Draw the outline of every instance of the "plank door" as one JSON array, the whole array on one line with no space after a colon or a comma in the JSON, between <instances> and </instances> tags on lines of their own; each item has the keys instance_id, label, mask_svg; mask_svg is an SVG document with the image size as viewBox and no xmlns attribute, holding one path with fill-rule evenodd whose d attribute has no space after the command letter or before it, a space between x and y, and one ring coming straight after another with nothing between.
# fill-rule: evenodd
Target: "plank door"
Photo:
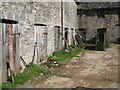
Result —
<instances>
[{"instance_id":1,"label":"plank door","mask_svg":"<svg viewBox=\"0 0 120 90\"><path fill-rule=\"evenodd\" d=\"M96 45L96 49L99 50L104 50L106 45L106 32L105 34L106 30L107 29L98 29L97 32L97 36Z\"/></svg>"},{"instance_id":2,"label":"plank door","mask_svg":"<svg viewBox=\"0 0 120 90\"><path fill-rule=\"evenodd\" d=\"M19 36L20 35L16 36L16 32L17 32L14 27L13 24L3 24L2 30L3 34L2 32L3 38L3 60L5 65L4 69L5 68L7 69L4 71L8 72L8 69L10 69L12 73L12 74L16 74L20 71L18 70L20 65L19 54L18 55L19 51Z\"/></svg>"},{"instance_id":3,"label":"plank door","mask_svg":"<svg viewBox=\"0 0 120 90\"><path fill-rule=\"evenodd\" d=\"M60 40L61 42L60 37L60 27L56 26L55 25L54 32L54 48L55 50L59 50L60 48Z\"/></svg>"},{"instance_id":4,"label":"plank door","mask_svg":"<svg viewBox=\"0 0 120 90\"><path fill-rule=\"evenodd\" d=\"M47 55L47 33L46 26L35 26L36 31L36 35L37 49L37 61L38 63L41 62L46 59Z\"/></svg>"},{"instance_id":5,"label":"plank door","mask_svg":"<svg viewBox=\"0 0 120 90\"><path fill-rule=\"evenodd\" d=\"M15 73L18 73L20 70L20 49L19 42L20 34L18 29L18 25L17 24L13 24L12 27L12 34L13 46L12 44L13 48L13 57L14 61Z\"/></svg>"},{"instance_id":6,"label":"plank door","mask_svg":"<svg viewBox=\"0 0 120 90\"><path fill-rule=\"evenodd\" d=\"M9 61L9 25L7 24L2 24L2 82L5 82L7 79L8 73L7 72L7 68L8 68L7 64Z\"/></svg>"}]
</instances>

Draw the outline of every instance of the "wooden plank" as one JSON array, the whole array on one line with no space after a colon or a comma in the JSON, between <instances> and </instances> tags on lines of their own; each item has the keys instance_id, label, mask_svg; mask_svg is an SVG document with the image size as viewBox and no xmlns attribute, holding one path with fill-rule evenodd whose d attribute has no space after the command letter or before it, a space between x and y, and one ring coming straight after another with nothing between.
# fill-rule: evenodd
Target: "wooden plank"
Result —
<instances>
[{"instance_id":1,"label":"wooden plank","mask_svg":"<svg viewBox=\"0 0 120 90\"><path fill-rule=\"evenodd\" d=\"M6 28L6 24L2 24L2 31L1 29L2 33L1 32L2 36L2 82L5 82L7 79L7 71L6 68L7 70L6 62L6 58L5 49L6 51L5 42L5 36Z\"/></svg>"},{"instance_id":2,"label":"wooden plank","mask_svg":"<svg viewBox=\"0 0 120 90\"><path fill-rule=\"evenodd\" d=\"M13 36L14 38L13 42L14 40L13 50L14 48L14 58L15 72L16 74L19 73L20 69L20 50L19 43L19 39L20 35L19 37L20 34L15 34L18 33L18 26L19 25L15 24L12 26L14 27L13 30L15 35Z\"/></svg>"},{"instance_id":3,"label":"wooden plank","mask_svg":"<svg viewBox=\"0 0 120 90\"><path fill-rule=\"evenodd\" d=\"M10 68L13 74L14 73L15 75L14 68L14 61L13 48L13 39L11 35L13 32L12 28L12 24L10 24L9 27L9 45L10 43L9 48L9 56L10 64Z\"/></svg>"},{"instance_id":4,"label":"wooden plank","mask_svg":"<svg viewBox=\"0 0 120 90\"><path fill-rule=\"evenodd\" d=\"M2 23L0 23L0 77L2 77L2 67L3 61L2 63L3 59L3 52L2 41L3 41L2 38L3 40L2 35ZM0 85L2 85L2 78L0 78Z\"/></svg>"}]
</instances>

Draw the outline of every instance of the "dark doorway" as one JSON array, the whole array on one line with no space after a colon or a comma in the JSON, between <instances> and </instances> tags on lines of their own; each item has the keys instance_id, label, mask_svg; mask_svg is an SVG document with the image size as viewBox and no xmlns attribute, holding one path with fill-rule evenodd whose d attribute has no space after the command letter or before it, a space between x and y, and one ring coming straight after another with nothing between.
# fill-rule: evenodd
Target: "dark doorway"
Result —
<instances>
[{"instance_id":1,"label":"dark doorway","mask_svg":"<svg viewBox=\"0 0 120 90\"><path fill-rule=\"evenodd\" d=\"M77 45L78 44L82 44L86 42L86 29L82 28L78 29L76 29L75 33L76 31L75 37Z\"/></svg>"},{"instance_id":2,"label":"dark doorway","mask_svg":"<svg viewBox=\"0 0 120 90\"><path fill-rule=\"evenodd\" d=\"M65 37L64 35L65 41L65 46L66 48L69 44L68 35L68 28L65 28L65 35L64 33Z\"/></svg>"},{"instance_id":3,"label":"dark doorway","mask_svg":"<svg viewBox=\"0 0 120 90\"><path fill-rule=\"evenodd\" d=\"M80 28L79 27L78 32L82 39L85 44L86 38L86 29L84 28Z\"/></svg>"},{"instance_id":4,"label":"dark doorway","mask_svg":"<svg viewBox=\"0 0 120 90\"><path fill-rule=\"evenodd\" d=\"M59 26L55 26L54 29L54 48L55 50L59 50L60 48L60 40L61 42L60 37L60 27Z\"/></svg>"},{"instance_id":5,"label":"dark doorway","mask_svg":"<svg viewBox=\"0 0 120 90\"><path fill-rule=\"evenodd\" d=\"M107 31L106 33L107 29L105 28L99 28L101 29L97 29L97 33L96 44L96 49L99 50L104 50L106 46L107 42Z\"/></svg>"}]
</instances>

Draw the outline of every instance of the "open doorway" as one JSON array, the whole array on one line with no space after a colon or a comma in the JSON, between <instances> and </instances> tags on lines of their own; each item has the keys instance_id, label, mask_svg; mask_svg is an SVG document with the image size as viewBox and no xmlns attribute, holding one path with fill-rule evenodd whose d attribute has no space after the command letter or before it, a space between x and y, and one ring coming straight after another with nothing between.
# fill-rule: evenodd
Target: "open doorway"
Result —
<instances>
[{"instance_id":1,"label":"open doorway","mask_svg":"<svg viewBox=\"0 0 120 90\"><path fill-rule=\"evenodd\" d=\"M104 50L107 45L108 41L107 43L108 39L107 41L107 28L99 28L101 29L97 29L97 33L96 42L96 50Z\"/></svg>"},{"instance_id":2,"label":"open doorway","mask_svg":"<svg viewBox=\"0 0 120 90\"><path fill-rule=\"evenodd\" d=\"M60 34L60 26L55 26L54 29L54 50L59 50L60 48L60 43L61 39Z\"/></svg>"},{"instance_id":3,"label":"open doorway","mask_svg":"<svg viewBox=\"0 0 120 90\"><path fill-rule=\"evenodd\" d=\"M64 46L67 47L69 45L68 34L68 28L65 28L64 39L65 37L65 42Z\"/></svg>"},{"instance_id":4,"label":"open doorway","mask_svg":"<svg viewBox=\"0 0 120 90\"><path fill-rule=\"evenodd\" d=\"M84 28L80 28L79 27L78 32L82 39L83 43L87 42L86 41L86 29Z\"/></svg>"}]
</instances>

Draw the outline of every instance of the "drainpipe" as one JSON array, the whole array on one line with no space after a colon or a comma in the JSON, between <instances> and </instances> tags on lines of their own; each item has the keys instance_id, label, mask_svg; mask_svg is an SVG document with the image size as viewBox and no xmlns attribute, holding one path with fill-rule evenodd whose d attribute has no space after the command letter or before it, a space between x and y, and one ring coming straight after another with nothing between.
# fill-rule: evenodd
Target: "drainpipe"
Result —
<instances>
[{"instance_id":1,"label":"drainpipe","mask_svg":"<svg viewBox=\"0 0 120 90\"><path fill-rule=\"evenodd\" d=\"M63 0L61 0L61 40L62 38L61 43L61 48L63 45Z\"/></svg>"}]
</instances>

